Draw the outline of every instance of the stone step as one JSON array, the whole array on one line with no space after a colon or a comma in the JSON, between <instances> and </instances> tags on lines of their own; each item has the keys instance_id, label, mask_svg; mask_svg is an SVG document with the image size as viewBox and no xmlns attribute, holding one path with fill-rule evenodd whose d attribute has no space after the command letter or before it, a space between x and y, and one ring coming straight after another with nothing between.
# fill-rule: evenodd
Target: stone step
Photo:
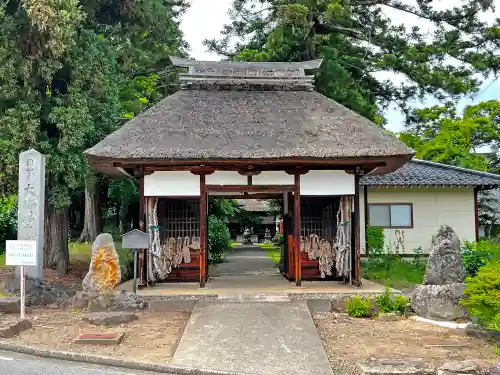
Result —
<instances>
[{"instance_id":1,"label":"stone step","mask_svg":"<svg viewBox=\"0 0 500 375\"><path fill-rule=\"evenodd\" d=\"M223 302L258 302L287 302L291 301L290 297L286 293L276 294L268 294L264 293L260 294L255 293L247 294L244 293L240 294L218 294L218 301Z\"/></svg>"}]
</instances>

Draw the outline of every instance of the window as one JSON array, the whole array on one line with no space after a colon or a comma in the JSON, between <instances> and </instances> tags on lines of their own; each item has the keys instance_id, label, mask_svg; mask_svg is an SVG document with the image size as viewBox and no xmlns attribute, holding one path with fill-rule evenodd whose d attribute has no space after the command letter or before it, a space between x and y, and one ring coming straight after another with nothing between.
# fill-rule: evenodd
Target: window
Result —
<instances>
[{"instance_id":1,"label":"window","mask_svg":"<svg viewBox=\"0 0 500 375\"><path fill-rule=\"evenodd\" d=\"M373 227L394 228L413 228L413 208L412 204L400 203L395 204L369 204L369 225Z\"/></svg>"}]
</instances>

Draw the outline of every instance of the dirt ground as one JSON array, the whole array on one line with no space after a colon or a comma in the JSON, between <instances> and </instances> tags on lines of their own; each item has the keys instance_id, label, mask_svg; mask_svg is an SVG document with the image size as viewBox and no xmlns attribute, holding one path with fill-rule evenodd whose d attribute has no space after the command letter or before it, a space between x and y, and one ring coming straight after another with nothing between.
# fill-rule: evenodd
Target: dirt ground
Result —
<instances>
[{"instance_id":1,"label":"dirt ground","mask_svg":"<svg viewBox=\"0 0 500 375\"><path fill-rule=\"evenodd\" d=\"M371 319L358 319L333 313L327 314L315 314L314 320L333 369L336 374L344 374L355 375L359 374L356 363L373 357L378 358L398 359L409 358L421 358L437 367L447 361L471 359L481 366L486 367L500 361L500 357L495 352L495 348L483 341L465 336L461 330L453 330L415 321L409 319L392 322L383 322ZM433 345L441 345L445 343L465 345L462 347L453 347L429 346Z\"/></svg>"},{"instance_id":2,"label":"dirt ground","mask_svg":"<svg viewBox=\"0 0 500 375\"><path fill-rule=\"evenodd\" d=\"M187 323L189 318L189 313L178 312L158 313L140 313L138 320L115 327L97 327L81 321L82 312L73 310L59 310L42 309L30 311L27 317L33 322L34 328L24 332L20 336L9 339L3 339L4 342L20 344L46 349L52 349L73 352L83 352L115 358L128 358L157 363L168 363L173 355ZM124 332L125 336L121 344L112 346L74 344L72 340L82 333L103 333L106 332ZM2 315L0 320L14 319L18 316Z\"/></svg>"}]
</instances>

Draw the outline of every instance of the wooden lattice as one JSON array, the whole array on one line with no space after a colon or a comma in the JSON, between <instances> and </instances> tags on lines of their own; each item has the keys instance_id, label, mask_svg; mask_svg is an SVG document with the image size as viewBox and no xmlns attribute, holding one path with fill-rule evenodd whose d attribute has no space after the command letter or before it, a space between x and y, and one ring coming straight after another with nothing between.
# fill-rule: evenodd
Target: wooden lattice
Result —
<instances>
[{"instance_id":1,"label":"wooden lattice","mask_svg":"<svg viewBox=\"0 0 500 375\"><path fill-rule=\"evenodd\" d=\"M340 197L301 197L301 235L306 237L312 234L317 234L320 238L328 240L333 240L335 236L336 226L336 215L339 205Z\"/></svg>"},{"instance_id":2,"label":"wooden lattice","mask_svg":"<svg viewBox=\"0 0 500 375\"><path fill-rule=\"evenodd\" d=\"M173 237L175 238L179 237L183 238L187 236L191 238L200 236L200 204L199 199L177 199L161 198L159 201L158 212L160 231L160 235L162 242L167 238Z\"/></svg>"}]
</instances>

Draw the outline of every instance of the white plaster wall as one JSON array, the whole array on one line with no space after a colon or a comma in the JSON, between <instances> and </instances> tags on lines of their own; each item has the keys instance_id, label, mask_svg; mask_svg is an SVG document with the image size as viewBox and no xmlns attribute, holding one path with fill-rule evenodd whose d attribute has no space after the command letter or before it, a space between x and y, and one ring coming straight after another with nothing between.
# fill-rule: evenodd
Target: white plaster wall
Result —
<instances>
[{"instance_id":1,"label":"white plaster wall","mask_svg":"<svg viewBox=\"0 0 500 375\"><path fill-rule=\"evenodd\" d=\"M200 177L187 171L158 171L144 177L144 192L145 196L199 196L200 190ZM349 195L354 194L354 175L348 174L343 171L311 171L301 177L301 195L308 195L317 196L328 195ZM252 185L294 185L294 176L285 173L281 171L267 171L252 177ZM241 175L235 171L218 171L210 175L206 175L206 183L210 185L247 185L247 177ZM218 195L228 194L222 193Z\"/></svg>"},{"instance_id":2,"label":"white plaster wall","mask_svg":"<svg viewBox=\"0 0 500 375\"><path fill-rule=\"evenodd\" d=\"M255 185L294 185L294 176L290 175L283 171L265 171L257 175L252 177L252 184Z\"/></svg>"},{"instance_id":3,"label":"white plaster wall","mask_svg":"<svg viewBox=\"0 0 500 375\"><path fill-rule=\"evenodd\" d=\"M144 176L144 196L200 196L200 177L189 172L185 171L157 171L152 174Z\"/></svg>"},{"instance_id":4,"label":"white plaster wall","mask_svg":"<svg viewBox=\"0 0 500 375\"><path fill-rule=\"evenodd\" d=\"M354 174L349 174L343 171L331 170L313 170L304 175L301 176L301 187L300 185L301 195L317 196L332 195L354 195Z\"/></svg>"},{"instance_id":5,"label":"white plaster wall","mask_svg":"<svg viewBox=\"0 0 500 375\"><path fill-rule=\"evenodd\" d=\"M430 247L432 237L441 224L448 224L456 231L461 241L467 240L471 241L475 240L474 188L368 188L368 203L413 203L413 211L414 229L400 229L404 234L404 252L411 254L415 248L421 246L427 253ZM361 186L360 192L361 220L361 246L364 253L365 245L365 230L364 226L365 220L363 189ZM384 229L385 241L387 247L396 241L395 229Z\"/></svg>"}]
</instances>

